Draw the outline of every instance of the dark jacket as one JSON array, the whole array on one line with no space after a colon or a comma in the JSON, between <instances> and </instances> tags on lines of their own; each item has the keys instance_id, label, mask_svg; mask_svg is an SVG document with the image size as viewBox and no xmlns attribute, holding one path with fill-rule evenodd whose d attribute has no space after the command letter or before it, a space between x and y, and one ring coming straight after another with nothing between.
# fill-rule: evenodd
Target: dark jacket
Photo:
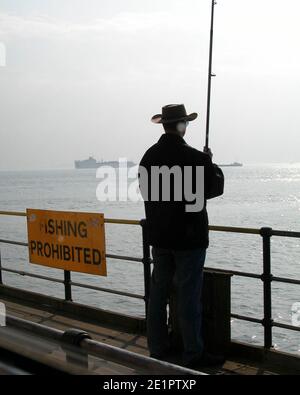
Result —
<instances>
[{"instance_id":1,"label":"dark jacket","mask_svg":"<svg viewBox=\"0 0 300 395\"><path fill-rule=\"evenodd\" d=\"M148 149L141 160L140 165L147 169L149 175L151 174L151 166L167 166L170 168L174 166L191 166L193 169L193 190L195 193L195 184L196 166L204 166L204 189L205 195L204 210L197 212L186 212L184 200L180 201L162 201L161 195L159 201L144 201L145 208L149 241L150 245L156 247L180 250L199 248L207 248L209 244L208 229L208 217L206 207L206 200L214 197L219 196L223 193L224 181L224 177L220 168L213 164L209 155L198 150L188 145L182 137L172 134L163 134L158 142ZM151 180L151 176L149 176L148 191L150 191ZM145 197L142 184L140 184L142 196Z\"/></svg>"}]
</instances>

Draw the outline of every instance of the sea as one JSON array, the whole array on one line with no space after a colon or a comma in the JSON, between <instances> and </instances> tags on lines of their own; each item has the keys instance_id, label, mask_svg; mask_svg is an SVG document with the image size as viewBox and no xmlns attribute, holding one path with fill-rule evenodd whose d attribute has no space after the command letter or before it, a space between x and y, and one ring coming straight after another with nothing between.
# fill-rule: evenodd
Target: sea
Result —
<instances>
[{"instance_id":1,"label":"sea","mask_svg":"<svg viewBox=\"0 0 300 395\"><path fill-rule=\"evenodd\" d=\"M300 231L300 163L285 164L249 164L242 167L231 167L223 168L225 179L225 191L222 197L207 201L210 225L230 226L256 228L267 226L279 230ZM144 218L144 207L142 201L106 201L98 200L96 192L101 181L96 176L96 170L67 170L20 171L0 171L0 210L25 212L26 208L30 208L99 213L103 213L106 218L139 220ZM206 266L219 269L244 271L258 274L262 274L262 241L260 236L254 235L217 232L210 231L210 245L207 253ZM142 295L144 291L143 274L143 267L141 263L107 258L108 276L102 277L72 272L72 280L82 283ZM260 280L232 276L232 313L263 319L263 288ZM97 307L140 317L145 315L144 301L108 293L73 287L73 301ZM294 279L300 279L300 239L294 238L273 237L271 242L272 256L272 271L274 275ZM142 254L142 240L140 226L130 225L105 224L106 253L141 258ZM272 283L272 307L273 317L277 322L300 326L300 285ZM63 279L63 271L30 264L26 247L9 245L0 243L2 266L7 268L31 272L58 279ZM11 273L3 272L3 282L8 285L61 298L65 297L63 285L47 281ZM27 242L26 218L5 216L0 215L0 239ZM259 345L263 344L263 329L261 325L232 319L232 339ZM300 354L300 332L274 328L273 338L275 349Z\"/></svg>"}]
</instances>

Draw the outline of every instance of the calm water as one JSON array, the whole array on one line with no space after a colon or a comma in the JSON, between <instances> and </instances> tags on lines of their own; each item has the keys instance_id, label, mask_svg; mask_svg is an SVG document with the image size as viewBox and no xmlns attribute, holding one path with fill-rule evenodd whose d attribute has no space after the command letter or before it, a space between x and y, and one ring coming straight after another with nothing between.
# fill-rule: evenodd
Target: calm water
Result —
<instances>
[{"instance_id":1,"label":"calm water","mask_svg":"<svg viewBox=\"0 0 300 395\"><path fill-rule=\"evenodd\" d=\"M226 187L224 196L209 202L208 207L211 225L254 227L270 226L276 229L300 231L300 164L281 165L249 165L242 168L224 168ZM99 202L96 198L96 188L99 181L94 170L59 170L35 172L0 172L0 210L12 210L23 211L27 208L35 208L98 212L103 212L107 218L122 218L139 219L143 217L143 204L130 202ZM206 266L247 271L260 274L262 270L262 244L259 236L228 234L211 232ZM90 284L143 294L143 274L141 264L108 259L108 278L101 278L73 273L72 278ZM262 283L257 280L232 277L232 312L262 318ZM300 239L272 238L272 256L273 274L281 276L300 279ZM98 292L74 288L73 297L75 301L111 310L125 312L133 315L144 316L144 307L142 301ZM127 255L141 257L141 233L138 226L112 225L106 225L107 253ZM300 302L300 286L273 283L273 317L280 322L292 324L292 304ZM3 266L62 278L62 272L28 264L27 248L1 245L2 262ZM4 273L4 280L6 284L60 297L64 295L62 286L35 279ZM0 220L0 238L26 241L26 225L25 218L2 216ZM263 332L262 326L233 320L232 325L233 338L261 345ZM274 341L278 349L291 351L300 354L300 334L274 328Z\"/></svg>"}]
</instances>

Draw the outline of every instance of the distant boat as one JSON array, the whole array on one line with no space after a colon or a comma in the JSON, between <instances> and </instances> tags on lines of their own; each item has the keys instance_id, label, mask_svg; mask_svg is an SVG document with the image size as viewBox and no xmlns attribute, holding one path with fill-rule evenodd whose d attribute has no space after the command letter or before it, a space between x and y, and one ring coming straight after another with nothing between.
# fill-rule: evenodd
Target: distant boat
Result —
<instances>
[{"instance_id":1,"label":"distant boat","mask_svg":"<svg viewBox=\"0 0 300 395\"><path fill-rule=\"evenodd\" d=\"M103 161L103 160L99 162L95 159L92 157L87 158L89 159L81 160L75 160L75 168L78 169L95 169L100 167L103 166L118 168L124 162L114 161ZM127 167L131 167L135 166L135 162L127 161Z\"/></svg>"},{"instance_id":2,"label":"distant boat","mask_svg":"<svg viewBox=\"0 0 300 395\"><path fill-rule=\"evenodd\" d=\"M243 164L236 162L229 164L223 164L217 165L220 167L242 167L243 165Z\"/></svg>"}]
</instances>

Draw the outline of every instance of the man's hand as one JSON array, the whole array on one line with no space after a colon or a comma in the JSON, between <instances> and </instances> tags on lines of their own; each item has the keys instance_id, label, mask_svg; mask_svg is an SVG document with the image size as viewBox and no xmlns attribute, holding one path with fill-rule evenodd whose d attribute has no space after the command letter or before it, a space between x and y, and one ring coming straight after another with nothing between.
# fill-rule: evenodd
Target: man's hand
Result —
<instances>
[{"instance_id":1,"label":"man's hand","mask_svg":"<svg viewBox=\"0 0 300 395\"><path fill-rule=\"evenodd\" d=\"M212 160L213 157L213 154L210 148L204 148L204 153L208 154Z\"/></svg>"}]
</instances>

